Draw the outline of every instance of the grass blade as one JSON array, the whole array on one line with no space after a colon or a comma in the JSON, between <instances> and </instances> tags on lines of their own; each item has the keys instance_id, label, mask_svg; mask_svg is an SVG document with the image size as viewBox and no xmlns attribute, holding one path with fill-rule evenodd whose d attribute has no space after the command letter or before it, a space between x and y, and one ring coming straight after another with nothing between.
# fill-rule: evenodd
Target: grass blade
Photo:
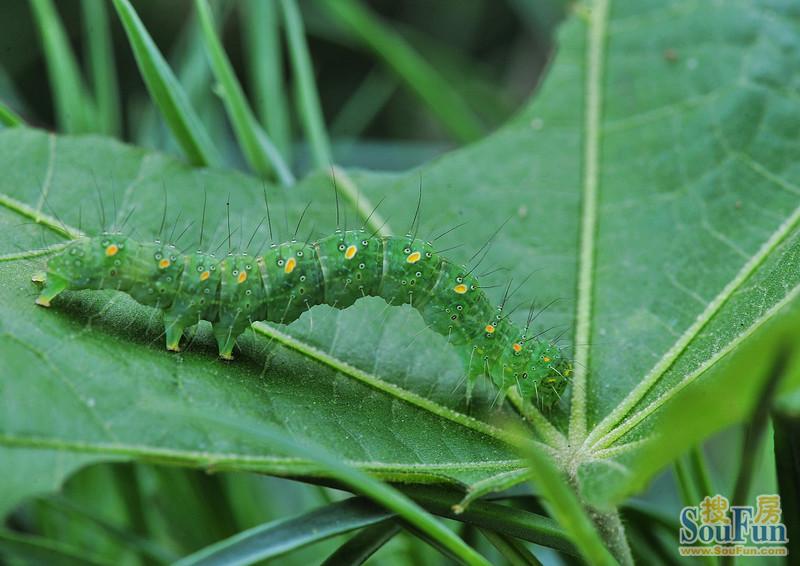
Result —
<instances>
[{"instance_id":1,"label":"grass blade","mask_svg":"<svg viewBox=\"0 0 800 566\"><path fill-rule=\"evenodd\" d=\"M242 88L237 78L215 30L213 16L206 0L196 0L195 4L202 28L206 49L214 74L222 89L222 97L240 146L250 167L260 175L270 177L275 170L282 184L287 186L294 183L294 177L278 151L260 127L246 99Z\"/></svg>"},{"instance_id":2,"label":"grass blade","mask_svg":"<svg viewBox=\"0 0 800 566\"><path fill-rule=\"evenodd\" d=\"M361 531L340 547L323 562L321 566L342 566L349 565L356 566L362 564L401 530L396 521L388 520L374 525Z\"/></svg>"},{"instance_id":3,"label":"grass blade","mask_svg":"<svg viewBox=\"0 0 800 566\"><path fill-rule=\"evenodd\" d=\"M786 526L789 540L788 547L789 555L797 555L800 551L800 418L796 415L775 412L772 417L774 432L774 447L776 470L783 514L783 522Z\"/></svg>"},{"instance_id":4,"label":"grass blade","mask_svg":"<svg viewBox=\"0 0 800 566\"><path fill-rule=\"evenodd\" d=\"M284 81L278 7L276 3L270 0L257 0L240 4L245 48L244 52L248 66L252 95L256 112L267 133L286 161L290 163L291 149L291 133L289 115L289 108Z\"/></svg>"},{"instance_id":5,"label":"grass blade","mask_svg":"<svg viewBox=\"0 0 800 566\"><path fill-rule=\"evenodd\" d=\"M97 115L97 130L110 135L119 135L121 121L120 104L118 88L118 81L114 59L113 45L109 19L106 6L106 0L82 0L85 44L88 48L89 64L93 93L96 103Z\"/></svg>"},{"instance_id":6,"label":"grass blade","mask_svg":"<svg viewBox=\"0 0 800 566\"><path fill-rule=\"evenodd\" d=\"M396 91L398 86L396 77L387 73L384 68L371 70L361 83L348 99L332 122L331 131L335 137L359 137Z\"/></svg>"},{"instance_id":7,"label":"grass blade","mask_svg":"<svg viewBox=\"0 0 800 566\"><path fill-rule=\"evenodd\" d=\"M159 108L177 141L192 164L199 165L220 165L219 155L207 134L199 118L191 106L185 93L128 0L112 0L115 8L125 30L138 65L142 77L154 102Z\"/></svg>"},{"instance_id":8,"label":"grass blade","mask_svg":"<svg viewBox=\"0 0 800 566\"><path fill-rule=\"evenodd\" d=\"M787 341L779 346L766 382L762 386L758 401L755 406L749 423L745 425L744 435L741 452L742 457L730 501L731 505L746 505L749 499L752 481L756 468L756 460L753 456L757 453L769 424L769 416L777 390L781 382L787 375L791 357L791 351ZM735 564L736 560L735 555L724 555L719 562L723 566Z\"/></svg>"},{"instance_id":9,"label":"grass blade","mask_svg":"<svg viewBox=\"0 0 800 566\"><path fill-rule=\"evenodd\" d=\"M48 74L55 106L55 112L59 129L68 133L78 133L92 131L93 104L85 87L78 63L58 14L51 0L31 0L34 17L43 45Z\"/></svg>"},{"instance_id":10,"label":"grass blade","mask_svg":"<svg viewBox=\"0 0 800 566\"><path fill-rule=\"evenodd\" d=\"M117 526L92 510L84 507L61 495L47 498L39 498L38 503L42 506L64 515L76 522L85 521L98 527L111 539L145 559L157 564L167 564L176 560L172 552L163 548L157 543L142 537L135 533Z\"/></svg>"},{"instance_id":11,"label":"grass blade","mask_svg":"<svg viewBox=\"0 0 800 566\"><path fill-rule=\"evenodd\" d=\"M281 0L281 4L285 23L290 56L294 74L297 84L297 91L299 98L299 110L303 125L310 144L314 160L318 168L329 168L333 162L332 153L328 136L325 126L317 89L304 32L302 18L295 0Z\"/></svg>"},{"instance_id":12,"label":"grass blade","mask_svg":"<svg viewBox=\"0 0 800 566\"><path fill-rule=\"evenodd\" d=\"M198 116L203 116L203 125L207 134L214 140L223 161L228 162L227 156L233 157L240 152L235 140L230 138L228 121L218 96L213 91L213 77L203 45L202 31L196 14L192 12L183 23L171 48L169 53L165 54L166 60L184 90L187 100ZM182 151L162 120L157 106L148 99L147 103L133 101L130 107L130 114L131 135L138 145L143 145L169 152Z\"/></svg>"},{"instance_id":13,"label":"grass blade","mask_svg":"<svg viewBox=\"0 0 800 566\"><path fill-rule=\"evenodd\" d=\"M511 566L540 566L541 562L521 543L517 540L500 533L487 529L481 531L487 540L495 547Z\"/></svg>"},{"instance_id":14,"label":"grass blade","mask_svg":"<svg viewBox=\"0 0 800 566\"><path fill-rule=\"evenodd\" d=\"M731 500L731 505L746 505L755 468L756 460L750 456L756 453L769 423L769 413L780 382L786 375L790 357L789 346L785 344L778 350L767 380L763 385L760 393L758 402L754 408L751 420L746 426L741 453L743 457L738 472ZM722 560L724 564L729 557L725 556Z\"/></svg>"},{"instance_id":15,"label":"grass blade","mask_svg":"<svg viewBox=\"0 0 800 566\"><path fill-rule=\"evenodd\" d=\"M464 511L457 513L454 509L462 502L463 494L424 486L404 487L404 492L430 512L482 528L499 531L507 535L552 548L571 555L577 554L565 531L552 519L522 509L480 500L472 502Z\"/></svg>"},{"instance_id":16,"label":"grass blade","mask_svg":"<svg viewBox=\"0 0 800 566\"><path fill-rule=\"evenodd\" d=\"M689 454L689 462L695 482L698 487L699 492L704 496L716 493L714 490L703 450L702 444L693 447Z\"/></svg>"},{"instance_id":17,"label":"grass blade","mask_svg":"<svg viewBox=\"0 0 800 566\"><path fill-rule=\"evenodd\" d=\"M276 557L301 547L344 533L383 521L390 517L391 513L362 498L351 498L346 500L325 506L293 518L276 520L242 532L234 536L209 546L176 562L174 566L198 566L224 563L229 566L251 564L258 561Z\"/></svg>"},{"instance_id":18,"label":"grass blade","mask_svg":"<svg viewBox=\"0 0 800 566\"><path fill-rule=\"evenodd\" d=\"M219 426L231 428L244 437L252 437L268 445L271 450L277 450L288 455L312 461L326 477L343 484L347 488L363 495L391 511L448 550L466 564L473 565L489 565L488 561L468 545L449 529L408 497L393 487L372 477L365 472L342 463L340 458L329 453L324 449L308 440L301 440L295 437L288 438L282 433L267 427L262 423L249 422L243 419L235 422L209 414L209 418Z\"/></svg>"},{"instance_id":19,"label":"grass blade","mask_svg":"<svg viewBox=\"0 0 800 566\"><path fill-rule=\"evenodd\" d=\"M605 546L595 526L575 494L569 487L559 471L547 456L530 443L521 447L531 466L531 475L548 511L565 530L588 563L600 565L613 565L618 563ZM619 546L624 546L620 554L626 554L630 559L630 550L622 542ZM628 558L627 563L632 562Z\"/></svg>"},{"instance_id":20,"label":"grass blade","mask_svg":"<svg viewBox=\"0 0 800 566\"><path fill-rule=\"evenodd\" d=\"M483 130L480 122L459 93L452 89L449 83L418 53L407 43L405 39L383 23L357 0L326 0L322 4L333 17L353 35L366 45L392 69L420 98L432 111L454 138L462 142L469 142L481 137Z\"/></svg>"},{"instance_id":21,"label":"grass blade","mask_svg":"<svg viewBox=\"0 0 800 566\"><path fill-rule=\"evenodd\" d=\"M0 557L21 559L22 563L39 564L55 564L67 566L99 565L108 564L109 561L89 553L83 548L76 547L62 542L43 537L22 534L0 528ZM10 565L16 562L9 560Z\"/></svg>"},{"instance_id":22,"label":"grass blade","mask_svg":"<svg viewBox=\"0 0 800 566\"><path fill-rule=\"evenodd\" d=\"M0 100L0 125L7 127L16 127L25 125L25 123L21 116Z\"/></svg>"}]
</instances>

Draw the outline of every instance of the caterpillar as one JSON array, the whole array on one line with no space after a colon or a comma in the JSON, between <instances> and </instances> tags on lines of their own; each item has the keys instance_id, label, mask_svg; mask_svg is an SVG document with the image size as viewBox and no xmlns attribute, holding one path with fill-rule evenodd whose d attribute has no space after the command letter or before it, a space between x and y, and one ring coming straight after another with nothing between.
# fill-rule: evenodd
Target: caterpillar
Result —
<instances>
[{"instance_id":1,"label":"caterpillar","mask_svg":"<svg viewBox=\"0 0 800 566\"><path fill-rule=\"evenodd\" d=\"M404 237L371 235L364 230L339 230L314 242L290 241L273 245L262 255L251 256L244 252L230 252L219 257L209 252L183 253L174 245L157 240L143 243L116 231L75 240L48 261L46 271L32 277L42 287L35 303L46 308L64 290L113 289L127 293L137 302L163 311L167 350L179 351L184 330L204 319L211 322L221 359L231 360L236 339L256 320L289 324L314 305L323 303L343 310L363 296L379 296L392 305L407 303L416 309L430 328L448 338L463 354L466 371L468 398L478 377L488 376L502 395L513 386L523 399L550 408L561 396L573 367L557 345L527 334L528 328L517 327L504 312L504 305L493 307L472 272L438 255L430 242L408 235Z\"/></svg>"}]
</instances>

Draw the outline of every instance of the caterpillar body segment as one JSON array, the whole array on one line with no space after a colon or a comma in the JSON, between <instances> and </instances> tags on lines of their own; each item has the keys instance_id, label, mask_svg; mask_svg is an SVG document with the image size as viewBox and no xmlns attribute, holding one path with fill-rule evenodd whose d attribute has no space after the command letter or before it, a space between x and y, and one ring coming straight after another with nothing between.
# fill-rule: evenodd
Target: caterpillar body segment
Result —
<instances>
[{"instance_id":1,"label":"caterpillar body segment","mask_svg":"<svg viewBox=\"0 0 800 566\"><path fill-rule=\"evenodd\" d=\"M119 233L77 240L49 260L45 277L35 276L34 280L44 283L36 303L45 307L64 290L113 289L125 292L138 302L163 311L167 349L178 351L184 330L204 319L212 323L221 358L231 359L237 337L255 321L290 323L311 307L322 303L344 309L363 296L380 296L392 305L409 304L418 310L429 327L446 337L463 354L469 395L478 376L488 376L503 395L509 387L516 387L522 398L550 407L562 394L573 367L556 345L528 336L503 313L503 308L493 306L472 273L438 255L430 243L411 237L373 237L363 230L338 231L313 243L289 242L274 246L258 257L235 252L220 257L204 252L182 254L175 246L159 242L141 243Z\"/></svg>"}]
</instances>

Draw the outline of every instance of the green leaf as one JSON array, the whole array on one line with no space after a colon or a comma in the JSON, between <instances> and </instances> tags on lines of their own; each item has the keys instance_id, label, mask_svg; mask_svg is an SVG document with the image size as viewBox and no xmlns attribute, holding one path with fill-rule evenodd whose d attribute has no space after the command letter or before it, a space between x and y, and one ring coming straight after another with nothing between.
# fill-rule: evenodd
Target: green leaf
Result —
<instances>
[{"instance_id":1,"label":"green leaf","mask_svg":"<svg viewBox=\"0 0 800 566\"><path fill-rule=\"evenodd\" d=\"M143 79L153 100L158 106L165 120L190 162L199 165L214 165L220 163L220 158L202 123L189 102L187 96L128 0L113 0L115 8L125 30Z\"/></svg>"},{"instance_id":2,"label":"green leaf","mask_svg":"<svg viewBox=\"0 0 800 566\"><path fill-rule=\"evenodd\" d=\"M359 498L353 498L329 505L292 518L282 519L256 527L214 544L178 561L175 566L188 566L225 563L231 565L244 565L278 556L296 549L328 538L383 521L393 515L370 502Z\"/></svg>"},{"instance_id":3,"label":"green leaf","mask_svg":"<svg viewBox=\"0 0 800 566\"><path fill-rule=\"evenodd\" d=\"M441 157L417 170L393 174L348 170L347 225L360 224L375 201L399 233L410 224L421 177L425 184L420 235L434 235L468 220L471 225L436 241L453 261L465 262L509 215L511 219L486 256L486 271L505 266L517 281L539 269L517 292L520 301L561 299L535 320L538 328L570 329L577 367L570 394L550 413L528 415L543 450L587 502L600 506L630 494L673 458L716 430L745 418L772 351L758 349L788 335L795 338L800 276L800 169L796 165L796 131L800 123L800 103L787 79L800 62L800 23L793 0L710 2L597 0L561 27L558 53L535 99L492 136ZM155 313L115 293L72 293L48 311L34 307L30 277L45 261L36 249L78 228L77 203L90 210L98 192L117 206L119 220L138 207L130 222L142 239L152 237L161 222L162 185L169 188L169 223L199 221L202 207L196 188L205 186L210 199L206 233L215 245L226 239L224 198L236 187L231 222L245 240L263 215L259 181L225 170L193 170L174 160L95 137L59 137L17 128L0 132L0 255L0 358L0 443L10 449L32 449L297 476L326 475L324 465L272 448L216 421L277 428L288 439L312 438L347 464L385 479L484 486L527 467L516 455L508 421L523 426L508 405L493 406L494 392L487 386L471 408L464 404L460 364L444 338L428 331L417 313L370 297L343 311L316 307L289 327L258 324L232 365L217 361L207 328L200 328L187 353L164 353ZM290 238L305 202L313 202L302 227L323 235L334 229L334 199L330 176L316 173L287 193L270 186L281 240ZM693 407L690 434L678 434L673 424L683 405ZM724 395L724 402L699 402L705 384ZM486 276L489 295L499 300L504 280ZM796 374L789 373L779 394L797 396ZM199 231L194 225L183 239L189 247Z\"/></svg>"},{"instance_id":4,"label":"green leaf","mask_svg":"<svg viewBox=\"0 0 800 566\"><path fill-rule=\"evenodd\" d=\"M63 481L70 475L96 458L90 455L66 451L25 448L15 448L4 446L0 448L0 471L4 480L0 484L0 517L7 515L20 501L34 495L53 492L59 489Z\"/></svg>"}]
</instances>

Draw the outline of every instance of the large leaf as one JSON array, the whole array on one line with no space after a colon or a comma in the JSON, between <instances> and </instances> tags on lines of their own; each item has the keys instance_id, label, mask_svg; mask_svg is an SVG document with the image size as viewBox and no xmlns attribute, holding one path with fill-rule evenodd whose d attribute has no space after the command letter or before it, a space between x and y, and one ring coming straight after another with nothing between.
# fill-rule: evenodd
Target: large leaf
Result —
<instances>
[{"instance_id":1,"label":"large leaf","mask_svg":"<svg viewBox=\"0 0 800 566\"><path fill-rule=\"evenodd\" d=\"M562 27L558 55L536 99L498 133L414 171L397 175L350 171L350 177L372 203L386 197L382 211L396 233L405 230L412 217L419 180L425 183L421 235L440 233L465 220L471 225L437 242L456 260L467 260L509 215L513 218L492 245L484 270L504 265L518 281L535 272L514 297L519 301L562 299L536 319L542 328L573 328L577 373L571 395L545 419L533 414L534 427L567 472L590 484L609 469L628 470L653 434L653 423L678 392L714 373L735 388L737 372L720 364L778 316L798 293L800 171L794 164L800 102L786 81L797 75L800 11L791 0L688 3L640 0L614 3L599 0ZM317 307L288 328L258 325L233 364L217 361L204 328L185 353L164 352L155 314L114 293L69 293L49 311L34 307L30 273L43 265L40 257L0 262L0 442L30 467L38 461L29 449L145 459L220 469L246 469L278 474L317 474L313 464L271 452L240 431L269 424L293 438L311 437L355 466L393 480L471 483L522 467L499 418L515 418L507 407L492 406L493 392L485 390L478 402L466 407L456 357L410 308L387 307L380 299L365 299L343 312ZM60 138L26 129L0 133L1 253L17 254L58 238L59 221L96 232L98 222L86 222L101 193L107 215L122 218L136 205L130 224L140 238L150 238L160 225L164 186L169 196L169 217L200 221L204 190L210 198L205 240L215 246L225 239L225 198L231 193L231 224L245 241L262 216L260 182L239 174L221 170L194 170L174 160L96 137ZM272 187L273 223L288 238L305 202L313 201L298 237L333 230L335 213L330 179L316 174L285 194ZM504 271L485 278L494 297L501 295ZM721 420L697 420L698 433L713 430ZM188 246L199 230L194 225L182 240ZM20 225L32 218L51 228ZM348 210L349 226L361 222Z\"/></svg>"}]
</instances>

